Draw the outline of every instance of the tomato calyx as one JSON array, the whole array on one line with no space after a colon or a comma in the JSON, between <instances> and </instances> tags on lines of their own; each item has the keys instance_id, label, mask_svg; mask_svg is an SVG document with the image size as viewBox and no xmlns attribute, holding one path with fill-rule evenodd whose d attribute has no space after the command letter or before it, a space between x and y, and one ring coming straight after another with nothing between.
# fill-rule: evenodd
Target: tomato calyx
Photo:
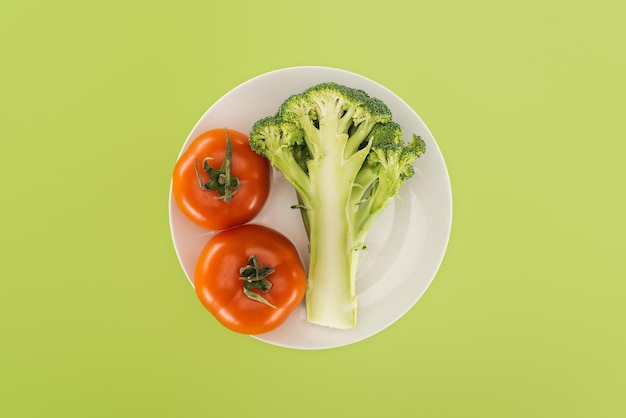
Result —
<instances>
[{"instance_id":1,"label":"tomato calyx","mask_svg":"<svg viewBox=\"0 0 626 418\"><path fill-rule=\"evenodd\" d=\"M215 197L225 202L229 202L240 187L240 183L238 178L232 175L231 171L232 161L232 145L228 131L225 127L226 137L226 146L224 159L219 169L212 167L208 162L210 158L205 158L202 163L203 170L209 177L209 182L204 182L200 174L198 167L198 158L195 159L195 169L200 188L206 191L217 191L219 195Z\"/></svg>"},{"instance_id":2,"label":"tomato calyx","mask_svg":"<svg viewBox=\"0 0 626 418\"><path fill-rule=\"evenodd\" d=\"M244 293L249 299L263 303L275 309L277 308L261 295L251 290L257 289L266 294L272 288L272 283L267 279L275 270L274 268L266 266L259 265L257 256L253 254L249 257L247 265L240 268L240 280L244 281L243 289Z\"/></svg>"}]
</instances>

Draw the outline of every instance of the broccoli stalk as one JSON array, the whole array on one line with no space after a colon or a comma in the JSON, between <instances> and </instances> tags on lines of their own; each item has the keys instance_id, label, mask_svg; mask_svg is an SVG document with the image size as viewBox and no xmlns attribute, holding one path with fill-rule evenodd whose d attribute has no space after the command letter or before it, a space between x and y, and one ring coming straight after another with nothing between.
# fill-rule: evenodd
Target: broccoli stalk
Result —
<instances>
[{"instance_id":1,"label":"broccoli stalk","mask_svg":"<svg viewBox=\"0 0 626 418\"><path fill-rule=\"evenodd\" d=\"M398 195L401 183L413 175L413 161L425 152L425 142L415 134L408 144L404 142L400 126L393 121L389 108L381 101L360 90L329 82L316 85L285 100L275 115L264 118L255 123L250 134L250 146L258 153L266 157L295 188L304 223L309 237L310 259L306 296L307 320L313 323L341 329L353 328L356 324L357 304L355 286L360 251L364 249L367 232L391 201Z\"/></svg>"}]
</instances>

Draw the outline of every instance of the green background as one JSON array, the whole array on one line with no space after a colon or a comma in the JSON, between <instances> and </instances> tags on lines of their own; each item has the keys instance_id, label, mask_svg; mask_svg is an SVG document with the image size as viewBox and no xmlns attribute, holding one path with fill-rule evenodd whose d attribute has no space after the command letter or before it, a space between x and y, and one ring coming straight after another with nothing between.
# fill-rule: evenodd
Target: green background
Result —
<instances>
[{"instance_id":1,"label":"green background","mask_svg":"<svg viewBox=\"0 0 626 418\"><path fill-rule=\"evenodd\" d=\"M626 106L626 8L621 1L380 1L122 1L4 1L0 7L0 177L2 184L0 287L0 417L227 417L231 416L314 417L615 417L626 416L626 322L624 269L626 193L624 113ZM360 343L332 350L302 351L279 348L224 330L201 308L178 263L170 237L167 204L171 170L183 142L193 125L213 102L241 82L267 71L298 65L321 65L346 69L374 79L400 95L420 114L437 139L449 168L454 200L454 221L448 251L435 281L414 308L392 327Z\"/></svg>"}]
</instances>

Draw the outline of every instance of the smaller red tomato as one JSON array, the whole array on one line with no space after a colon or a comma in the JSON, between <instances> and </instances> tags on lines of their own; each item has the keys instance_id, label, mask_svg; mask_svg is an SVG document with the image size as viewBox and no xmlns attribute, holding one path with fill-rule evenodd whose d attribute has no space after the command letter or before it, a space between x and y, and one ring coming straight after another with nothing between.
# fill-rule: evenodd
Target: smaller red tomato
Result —
<instances>
[{"instance_id":1,"label":"smaller red tomato","mask_svg":"<svg viewBox=\"0 0 626 418\"><path fill-rule=\"evenodd\" d=\"M268 161L251 149L246 135L235 130L223 128L206 131L194 139L178 160L175 166L172 179L172 194L177 205L183 214L194 223L204 228L212 230L220 230L243 224L251 220L260 212L268 198L270 186L270 166Z\"/></svg>"},{"instance_id":2,"label":"smaller red tomato","mask_svg":"<svg viewBox=\"0 0 626 418\"><path fill-rule=\"evenodd\" d=\"M201 302L215 317L222 325L235 332L246 334L261 334L274 330L283 323L303 299L306 287L306 278L305 271L296 248L288 238L273 229L260 225L248 224L222 231L213 236L202 250L197 262L194 277L194 284L197 296Z\"/></svg>"}]
</instances>

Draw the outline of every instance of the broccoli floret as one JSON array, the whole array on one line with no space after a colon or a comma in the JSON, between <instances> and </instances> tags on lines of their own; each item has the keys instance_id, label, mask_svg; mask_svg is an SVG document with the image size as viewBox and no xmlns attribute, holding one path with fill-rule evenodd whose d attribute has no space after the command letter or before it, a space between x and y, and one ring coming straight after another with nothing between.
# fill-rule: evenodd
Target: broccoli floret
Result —
<instances>
[{"instance_id":1,"label":"broccoli floret","mask_svg":"<svg viewBox=\"0 0 626 418\"><path fill-rule=\"evenodd\" d=\"M398 194L401 184L414 174L412 162L425 152L425 142L415 134L409 142L405 143L400 125L393 121L391 111L381 100L370 96L362 90L331 82L313 86L286 99L279 108L276 115L261 119L253 125L250 135L250 144L253 150L267 158L295 188L305 227L309 236L310 261L306 293L307 321L336 328L353 328L356 324L356 305L355 282L359 255L369 229L383 211Z\"/></svg>"}]
</instances>

